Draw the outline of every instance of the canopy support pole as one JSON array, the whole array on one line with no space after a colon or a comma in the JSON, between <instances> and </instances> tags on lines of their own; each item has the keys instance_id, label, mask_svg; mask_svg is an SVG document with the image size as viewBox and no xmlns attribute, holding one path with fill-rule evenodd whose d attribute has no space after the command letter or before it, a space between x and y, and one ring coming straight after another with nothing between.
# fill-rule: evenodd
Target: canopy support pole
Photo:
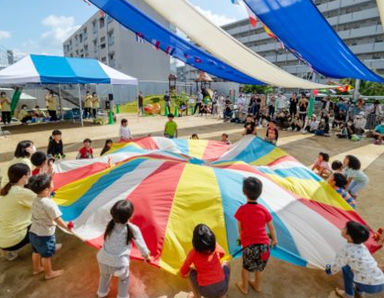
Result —
<instances>
[{"instance_id":1,"label":"canopy support pole","mask_svg":"<svg viewBox=\"0 0 384 298\"><path fill-rule=\"evenodd\" d=\"M58 87L59 99L60 113L62 121L63 119L63 115L64 117L63 112L62 100L61 91L61 86L59 83Z\"/></svg>"},{"instance_id":2,"label":"canopy support pole","mask_svg":"<svg viewBox=\"0 0 384 298\"><path fill-rule=\"evenodd\" d=\"M361 80L360 79L356 79L355 82L355 87L353 96L353 100L356 102L360 94L359 92Z\"/></svg>"},{"instance_id":3,"label":"canopy support pole","mask_svg":"<svg viewBox=\"0 0 384 298\"><path fill-rule=\"evenodd\" d=\"M83 114L81 100L81 91L80 84L78 84L78 89L79 101L80 117L81 126L84 126L83 119Z\"/></svg>"}]
</instances>

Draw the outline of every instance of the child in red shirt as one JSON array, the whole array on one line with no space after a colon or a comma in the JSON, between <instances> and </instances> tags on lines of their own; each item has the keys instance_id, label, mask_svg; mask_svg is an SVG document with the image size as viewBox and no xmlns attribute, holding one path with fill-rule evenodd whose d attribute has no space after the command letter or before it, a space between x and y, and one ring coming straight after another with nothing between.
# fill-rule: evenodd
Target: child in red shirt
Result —
<instances>
[{"instance_id":1,"label":"child in red shirt","mask_svg":"<svg viewBox=\"0 0 384 298\"><path fill-rule=\"evenodd\" d=\"M53 168L52 163L53 165L53 159L48 159L47 155L44 152L38 151L31 155L31 162L35 167L31 174L34 176L39 175L37 174L42 174L47 173L45 174L52 175L53 173Z\"/></svg>"},{"instance_id":2,"label":"child in red shirt","mask_svg":"<svg viewBox=\"0 0 384 298\"><path fill-rule=\"evenodd\" d=\"M180 275L185 278L189 274L189 279L192 289L194 297L197 298L203 296L207 298L220 297L224 297L228 289L230 270L229 265L226 263L221 264L221 260L225 254L224 250L216 243L215 235L209 227L203 224L199 224L194 229L192 242L193 248L188 254L180 270ZM194 269L190 268L193 263Z\"/></svg>"},{"instance_id":3,"label":"child in red shirt","mask_svg":"<svg viewBox=\"0 0 384 298\"><path fill-rule=\"evenodd\" d=\"M261 281L262 273L265 268L270 255L270 241L266 231L267 224L272 240L271 245L273 247L277 245L277 238L271 215L265 207L257 203L258 198L262 192L262 182L258 179L254 177L247 177L243 183L243 192L247 199L247 203L239 208L235 215L238 223L240 238L243 249L243 259L242 280L236 284L240 291L246 295L248 292L248 284L250 284L256 292L261 292ZM255 279L253 282L249 281L249 272L255 272Z\"/></svg>"},{"instance_id":4,"label":"child in red shirt","mask_svg":"<svg viewBox=\"0 0 384 298\"><path fill-rule=\"evenodd\" d=\"M77 156L76 159L92 159L93 157L93 149L91 146L92 142L91 139L87 138L83 141L83 146L79 151Z\"/></svg>"}]
</instances>

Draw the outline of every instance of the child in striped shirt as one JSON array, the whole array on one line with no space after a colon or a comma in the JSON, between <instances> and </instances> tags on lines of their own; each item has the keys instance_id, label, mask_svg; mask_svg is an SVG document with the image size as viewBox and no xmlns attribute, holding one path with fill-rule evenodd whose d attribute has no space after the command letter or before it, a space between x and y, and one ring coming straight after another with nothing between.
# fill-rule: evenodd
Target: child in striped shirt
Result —
<instances>
[{"instance_id":1,"label":"child in striped shirt","mask_svg":"<svg viewBox=\"0 0 384 298\"><path fill-rule=\"evenodd\" d=\"M333 173L328 180L329 184L335 189L337 193L339 193L342 198L354 209L356 209L356 204L354 199L345 188L347 184L347 179L343 174L339 173Z\"/></svg>"}]
</instances>

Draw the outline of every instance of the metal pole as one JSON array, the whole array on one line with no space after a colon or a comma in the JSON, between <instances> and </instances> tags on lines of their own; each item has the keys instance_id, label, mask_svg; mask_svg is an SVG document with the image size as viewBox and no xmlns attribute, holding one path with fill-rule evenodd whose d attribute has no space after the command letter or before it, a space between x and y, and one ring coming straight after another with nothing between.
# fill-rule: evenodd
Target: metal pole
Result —
<instances>
[{"instance_id":1,"label":"metal pole","mask_svg":"<svg viewBox=\"0 0 384 298\"><path fill-rule=\"evenodd\" d=\"M58 88L59 98L60 114L62 118L63 121L63 112L62 101L61 90L61 86L59 83Z\"/></svg>"},{"instance_id":2,"label":"metal pole","mask_svg":"<svg viewBox=\"0 0 384 298\"><path fill-rule=\"evenodd\" d=\"M355 87L353 96L353 100L356 102L360 94L359 92L361 80L360 79L356 79L355 82Z\"/></svg>"},{"instance_id":3,"label":"metal pole","mask_svg":"<svg viewBox=\"0 0 384 298\"><path fill-rule=\"evenodd\" d=\"M78 84L78 88L79 102L80 116L81 126L84 126L83 119L82 107L81 100L81 91L80 84Z\"/></svg>"}]
</instances>

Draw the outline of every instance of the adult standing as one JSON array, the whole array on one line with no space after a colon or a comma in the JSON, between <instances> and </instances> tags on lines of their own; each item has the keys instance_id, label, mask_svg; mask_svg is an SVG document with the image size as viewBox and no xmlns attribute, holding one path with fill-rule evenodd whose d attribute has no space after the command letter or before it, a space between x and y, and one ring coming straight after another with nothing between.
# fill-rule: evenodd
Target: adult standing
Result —
<instances>
[{"instance_id":1,"label":"adult standing","mask_svg":"<svg viewBox=\"0 0 384 298\"><path fill-rule=\"evenodd\" d=\"M382 116L383 112L379 100L375 100L374 104L373 105L370 109L368 115L367 125L367 129L373 130L381 121Z\"/></svg>"},{"instance_id":2,"label":"adult standing","mask_svg":"<svg viewBox=\"0 0 384 298\"><path fill-rule=\"evenodd\" d=\"M303 93L300 98L298 106L299 108L299 117L301 121L303 126L302 128L306 127L305 126L305 122L307 114L308 105L308 101L304 93Z\"/></svg>"},{"instance_id":3,"label":"adult standing","mask_svg":"<svg viewBox=\"0 0 384 298\"><path fill-rule=\"evenodd\" d=\"M268 107L269 111L268 114L271 119L273 118L275 113L276 97L273 95L272 95L269 102Z\"/></svg>"},{"instance_id":4,"label":"adult standing","mask_svg":"<svg viewBox=\"0 0 384 298\"><path fill-rule=\"evenodd\" d=\"M171 103L170 105L171 100L169 92L170 91L166 91L164 96L165 108L166 110L168 107L168 113L171 113Z\"/></svg>"},{"instance_id":5,"label":"adult standing","mask_svg":"<svg viewBox=\"0 0 384 298\"><path fill-rule=\"evenodd\" d=\"M5 92L1 92L0 95L0 103L2 114L2 120L5 125L10 124L11 120L11 102L9 98L7 97Z\"/></svg>"},{"instance_id":6,"label":"adult standing","mask_svg":"<svg viewBox=\"0 0 384 298\"><path fill-rule=\"evenodd\" d=\"M91 114L91 111L93 106L92 104L93 98L89 91L86 91L86 94L84 100L84 117L85 119L90 118Z\"/></svg>"},{"instance_id":7,"label":"adult standing","mask_svg":"<svg viewBox=\"0 0 384 298\"><path fill-rule=\"evenodd\" d=\"M330 113L330 111L334 109L333 105L334 105L332 101L331 102L331 98L328 94L323 100L322 98L322 110L327 111L325 112Z\"/></svg>"},{"instance_id":8,"label":"adult standing","mask_svg":"<svg viewBox=\"0 0 384 298\"><path fill-rule=\"evenodd\" d=\"M92 108L93 108L92 110L93 118L96 118L97 112L97 111L100 107L100 101L96 93L97 92L93 92L92 97Z\"/></svg>"},{"instance_id":9,"label":"adult standing","mask_svg":"<svg viewBox=\"0 0 384 298\"><path fill-rule=\"evenodd\" d=\"M50 121L55 121L59 120L57 118L56 98L53 92L54 91L48 91L48 92L45 97L46 107L47 107L50 118Z\"/></svg>"},{"instance_id":10,"label":"adult standing","mask_svg":"<svg viewBox=\"0 0 384 298\"><path fill-rule=\"evenodd\" d=\"M25 188L31 172L29 167L25 164L21 163L16 163L9 168L8 173L8 183L0 190L0 246L6 253L6 258L9 260L14 260L17 256L17 251L29 243L29 229L31 225L32 203L36 196L37 195L30 190Z\"/></svg>"},{"instance_id":11,"label":"adult standing","mask_svg":"<svg viewBox=\"0 0 384 298\"><path fill-rule=\"evenodd\" d=\"M32 141L26 140L25 140L18 143L14 153L14 158L10 161L8 165L8 169L13 165L17 163L22 163L27 165L30 169L32 172L32 164L30 160L31 155L36 152L36 149ZM9 182L7 174L2 177L1 184L1 188L2 188Z\"/></svg>"},{"instance_id":12,"label":"adult standing","mask_svg":"<svg viewBox=\"0 0 384 298\"><path fill-rule=\"evenodd\" d=\"M290 105L289 108L291 118L292 117L294 117L297 113L297 108L298 102L297 93L295 93L297 92L293 93L289 101Z\"/></svg>"},{"instance_id":13,"label":"adult standing","mask_svg":"<svg viewBox=\"0 0 384 298\"><path fill-rule=\"evenodd\" d=\"M144 98L142 94L142 91L139 91L138 96L138 113L139 115L143 115L143 110Z\"/></svg>"},{"instance_id":14,"label":"adult standing","mask_svg":"<svg viewBox=\"0 0 384 298\"><path fill-rule=\"evenodd\" d=\"M202 90L199 90L197 96L195 105L193 115L194 113L195 115L196 111L200 111L201 105L204 97L202 92L200 91Z\"/></svg>"}]
</instances>

